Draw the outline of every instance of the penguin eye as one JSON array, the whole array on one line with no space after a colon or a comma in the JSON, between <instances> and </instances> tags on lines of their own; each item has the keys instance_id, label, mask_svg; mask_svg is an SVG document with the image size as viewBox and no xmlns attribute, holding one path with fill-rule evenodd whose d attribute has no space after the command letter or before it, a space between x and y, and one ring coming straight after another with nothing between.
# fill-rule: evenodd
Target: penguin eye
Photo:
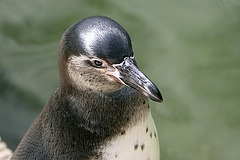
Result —
<instances>
[{"instance_id":1,"label":"penguin eye","mask_svg":"<svg viewBox=\"0 0 240 160\"><path fill-rule=\"evenodd\" d=\"M102 62L97 60L94 60L94 65L99 66L97 67L101 67L102 66Z\"/></svg>"},{"instance_id":2,"label":"penguin eye","mask_svg":"<svg viewBox=\"0 0 240 160\"><path fill-rule=\"evenodd\" d=\"M90 61L92 66L99 68L105 67L104 66L104 65L102 61L97 59L93 59L91 60Z\"/></svg>"}]
</instances>

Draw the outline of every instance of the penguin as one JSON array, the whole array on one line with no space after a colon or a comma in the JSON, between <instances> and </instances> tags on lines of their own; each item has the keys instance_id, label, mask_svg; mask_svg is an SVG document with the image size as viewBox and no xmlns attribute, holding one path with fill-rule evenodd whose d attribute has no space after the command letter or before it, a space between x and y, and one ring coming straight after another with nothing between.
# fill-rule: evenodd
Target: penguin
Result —
<instances>
[{"instance_id":1,"label":"penguin","mask_svg":"<svg viewBox=\"0 0 240 160\"><path fill-rule=\"evenodd\" d=\"M134 57L131 40L128 34L122 26L110 18L103 16L92 16L81 20L70 26L64 33L61 38L58 51L59 77L59 86L48 101L40 114L24 136L19 145L13 154L11 160L23 159L86 160L160 160L160 153L157 131L151 115L148 98L159 103L163 101L162 95L156 86L138 67Z\"/></svg>"},{"instance_id":2,"label":"penguin","mask_svg":"<svg viewBox=\"0 0 240 160\"><path fill-rule=\"evenodd\" d=\"M2 141L1 136L0 138L0 160L9 160L10 159L12 155L12 151L7 147L6 143Z\"/></svg>"}]
</instances>

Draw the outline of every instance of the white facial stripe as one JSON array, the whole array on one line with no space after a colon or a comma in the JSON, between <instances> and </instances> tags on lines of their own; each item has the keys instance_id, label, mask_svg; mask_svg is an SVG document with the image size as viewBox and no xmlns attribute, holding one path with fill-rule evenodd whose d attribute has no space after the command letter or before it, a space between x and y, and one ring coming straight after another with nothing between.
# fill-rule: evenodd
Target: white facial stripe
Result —
<instances>
[{"instance_id":1,"label":"white facial stripe","mask_svg":"<svg viewBox=\"0 0 240 160\"><path fill-rule=\"evenodd\" d=\"M78 86L81 86L77 84L80 84L85 83L83 79L81 78L81 74L77 73L76 74L76 70L80 70L84 67L81 62L84 60L87 60L88 58L89 57L82 55L84 56L71 56L68 61L68 73L70 77L70 78L73 82L75 84Z\"/></svg>"},{"instance_id":2,"label":"white facial stripe","mask_svg":"<svg viewBox=\"0 0 240 160\"><path fill-rule=\"evenodd\" d=\"M72 55L69 59L69 62L75 64L73 65L79 66L80 62L86 60L90 59L88 57L84 55L78 56L73 55L73 57Z\"/></svg>"}]
</instances>

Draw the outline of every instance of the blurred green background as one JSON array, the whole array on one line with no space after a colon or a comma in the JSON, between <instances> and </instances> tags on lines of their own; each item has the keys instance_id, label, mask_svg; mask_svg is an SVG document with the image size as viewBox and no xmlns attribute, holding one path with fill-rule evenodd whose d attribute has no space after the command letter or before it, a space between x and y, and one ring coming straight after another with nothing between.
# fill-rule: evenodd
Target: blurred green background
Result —
<instances>
[{"instance_id":1,"label":"blurred green background","mask_svg":"<svg viewBox=\"0 0 240 160\"><path fill-rule=\"evenodd\" d=\"M240 154L240 18L240 0L185 0L181 1L175 0L152 0L148 1L142 0L98 0L71 0L67 1L57 0L40 0L36 1L28 0L0 0L0 135L13 151L29 127L39 113L50 96L58 86L58 76L57 51L60 38L64 31L72 24L82 18L93 15L104 15L110 17L120 23L129 33L132 41L136 59L140 68L160 89L164 97L164 104L151 102L152 111L158 131L161 148L161 160L240 160Z\"/></svg>"}]
</instances>

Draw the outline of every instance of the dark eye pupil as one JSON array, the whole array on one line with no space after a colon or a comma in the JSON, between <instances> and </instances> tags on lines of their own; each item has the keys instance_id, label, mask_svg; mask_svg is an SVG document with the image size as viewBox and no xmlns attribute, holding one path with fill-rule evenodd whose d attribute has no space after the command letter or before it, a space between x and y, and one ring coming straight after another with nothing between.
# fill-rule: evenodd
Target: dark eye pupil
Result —
<instances>
[{"instance_id":1,"label":"dark eye pupil","mask_svg":"<svg viewBox=\"0 0 240 160\"><path fill-rule=\"evenodd\" d=\"M94 64L97 66L102 66L102 62L97 60L94 60Z\"/></svg>"}]
</instances>

